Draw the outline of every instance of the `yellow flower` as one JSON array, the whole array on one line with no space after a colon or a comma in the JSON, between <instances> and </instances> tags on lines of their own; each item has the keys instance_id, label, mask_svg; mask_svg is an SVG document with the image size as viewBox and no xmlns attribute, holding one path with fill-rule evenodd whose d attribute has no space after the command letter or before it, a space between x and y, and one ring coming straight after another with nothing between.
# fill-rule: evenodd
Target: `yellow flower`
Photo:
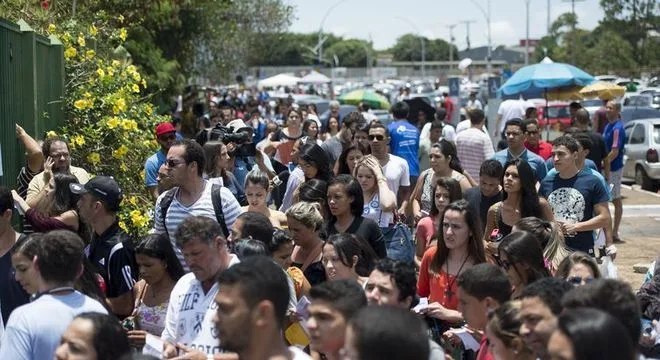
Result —
<instances>
[{"instance_id":1,"label":"yellow flower","mask_svg":"<svg viewBox=\"0 0 660 360\"><path fill-rule=\"evenodd\" d=\"M70 47L65 50L64 55L66 59L70 59L76 56L77 55L77 51L75 48L71 47Z\"/></svg>"},{"instance_id":2,"label":"yellow flower","mask_svg":"<svg viewBox=\"0 0 660 360\"><path fill-rule=\"evenodd\" d=\"M118 226L119 224L119 226L123 231L128 232L128 230L124 221L119 221Z\"/></svg>"},{"instance_id":3,"label":"yellow flower","mask_svg":"<svg viewBox=\"0 0 660 360\"><path fill-rule=\"evenodd\" d=\"M147 88L147 84L145 79L142 79L141 83L142 85L145 89Z\"/></svg>"},{"instance_id":4,"label":"yellow flower","mask_svg":"<svg viewBox=\"0 0 660 360\"><path fill-rule=\"evenodd\" d=\"M121 127L125 130L137 130L137 124L135 121L131 120L123 120L121 124Z\"/></svg>"},{"instance_id":5,"label":"yellow flower","mask_svg":"<svg viewBox=\"0 0 660 360\"><path fill-rule=\"evenodd\" d=\"M142 170L140 173L141 180L144 182L146 178L146 171L147 170L143 169Z\"/></svg>"},{"instance_id":6,"label":"yellow flower","mask_svg":"<svg viewBox=\"0 0 660 360\"><path fill-rule=\"evenodd\" d=\"M131 196L130 198L129 196L129 200L128 198L130 204L134 206L137 206L138 202L137 204L137 198L135 196Z\"/></svg>"},{"instance_id":7,"label":"yellow flower","mask_svg":"<svg viewBox=\"0 0 660 360\"><path fill-rule=\"evenodd\" d=\"M124 172L127 172L128 170L128 168L125 163L122 162L121 166L120 164L120 170Z\"/></svg>"},{"instance_id":8,"label":"yellow flower","mask_svg":"<svg viewBox=\"0 0 660 360\"><path fill-rule=\"evenodd\" d=\"M139 73L138 72L134 72L131 74L134 80L134 81L138 82L141 81L141 77Z\"/></svg>"},{"instance_id":9,"label":"yellow flower","mask_svg":"<svg viewBox=\"0 0 660 360\"><path fill-rule=\"evenodd\" d=\"M153 114L153 106L150 104L146 104L146 110L148 114Z\"/></svg>"},{"instance_id":10,"label":"yellow flower","mask_svg":"<svg viewBox=\"0 0 660 360\"><path fill-rule=\"evenodd\" d=\"M116 127L120 124L120 120L116 117L111 117L107 122L107 124L110 129L114 129Z\"/></svg>"},{"instance_id":11,"label":"yellow flower","mask_svg":"<svg viewBox=\"0 0 660 360\"><path fill-rule=\"evenodd\" d=\"M123 23L124 21L124 17L123 15L119 15L118 19L120 23Z\"/></svg>"},{"instance_id":12,"label":"yellow flower","mask_svg":"<svg viewBox=\"0 0 660 360\"><path fill-rule=\"evenodd\" d=\"M138 85L137 84L133 84L131 88L133 92L138 93L140 92L140 89Z\"/></svg>"},{"instance_id":13,"label":"yellow flower","mask_svg":"<svg viewBox=\"0 0 660 360\"><path fill-rule=\"evenodd\" d=\"M82 95L86 98L90 98L92 95L90 92L86 92Z\"/></svg>"},{"instance_id":14,"label":"yellow flower","mask_svg":"<svg viewBox=\"0 0 660 360\"><path fill-rule=\"evenodd\" d=\"M88 31L90 35L95 36L97 35L98 31L96 27L94 26L96 25L91 25Z\"/></svg>"},{"instance_id":15,"label":"yellow flower","mask_svg":"<svg viewBox=\"0 0 660 360\"><path fill-rule=\"evenodd\" d=\"M74 102L74 107L79 110L83 110L90 106L92 106L91 105L90 101L83 99L82 99Z\"/></svg>"},{"instance_id":16,"label":"yellow flower","mask_svg":"<svg viewBox=\"0 0 660 360\"><path fill-rule=\"evenodd\" d=\"M117 68L122 64L117 60L112 60L111 65L112 67Z\"/></svg>"},{"instance_id":17,"label":"yellow flower","mask_svg":"<svg viewBox=\"0 0 660 360\"><path fill-rule=\"evenodd\" d=\"M71 138L71 143L77 146L81 146L85 144L85 139L83 136L79 135L76 135Z\"/></svg>"},{"instance_id":18,"label":"yellow flower","mask_svg":"<svg viewBox=\"0 0 660 360\"><path fill-rule=\"evenodd\" d=\"M129 215L133 224L138 227L142 227L147 224L148 220L149 220L147 216L145 216L138 210L134 210L129 213Z\"/></svg>"},{"instance_id":19,"label":"yellow flower","mask_svg":"<svg viewBox=\"0 0 660 360\"><path fill-rule=\"evenodd\" d=\"M125 41L127 37L127 32L125 28L121 28L119 34L119 38L123 41Z\"/></svg>"},{"instance_id":20,"label":"yellow flower","mask_svg":"<svg viewBox=\"0 0 660 360\"><path fill-rule=\"evenodd\" d=\"M54 131L48 131L46 135L47 138L56 137L57 135L58 134Z\"/></svg>"},{"instance_id":21,"label":"yellow flower","mask_svg":"<svg viewBox=\"0 0 660 360\"><path fill-rule=\"evenodd\" d=\"M97 69L96 73L98 74L99 78L101 78L105 77L105 71L103 69L99 68L100 69Z\"/></svg>"},{"instance_id":22,"label":"yellow flower","mask_svg":"<svg viewBox=\"0 0 660 360\"><path fill-rule=\"evenodd\" d=\"M61 40L66 43L67 43L71 40L71 36L69 32L66 32L62 35Z\"/></svg>"},{"instance_id":23,"label":"yellow flower","mask_svg":"<svg viewBox=\"0 0 660 360\"><path fill-rule=\"evenodd\" d=\"M120 147L112 152L112 156L117 159L121 159L128 151L129 149L125 145L121 145Z\"/></svg>"},{"instance_id":24,"label":"yellow flower","mask_svg":"<svg viewBox=\"0 0 660 360\"><path fill-rule=\"evenodd\" d=\"M91 152L93 153L89 153L87 157L87 160L94 165L98 165L96 164L100 163L100 155L96 152Z\"/></svg>"},{"instance_id":25,"label":"yellow flower","mask_svg":"<svg viewBox=\"0 0 660 360\"><path fill-rule=\"evenodd\" d=\"M117 114L126 110L126 103L125 99L121 98L118 98L114 103L113 107L113 111L116 115Z\"/></svg>"},{"instance_id":26,"label":"yellow flower","mask_svg":"<svg viewBox=\"0 0 660 360\"><path fill-rule=\"evenodd\" d=\"M89 59L93 58L95 55L95 51L93 50L87 50L85 56L86 54L86 58Z\"/></svg>"},{"instance_id":27,"label":"yellow flower","mask_svg":"<svg viewBox=\"0 0 660 360\"><path fill-rule=\"evenodd\" d=\"M53 32L54 34L56 30L56 26L53 24L49 24L48 28L48 32L52 34Z\"/></svg>"},{"instance_id":28,"label":"yellow flower","mask_svg":"<svg viewBox=\"0 0 660 360\"><path fill-rule=\"evenodd\" d=\"M77 42L79 46L84 47L85 47L86 43L85 39L83 38L85 37L80 36L77 38Z\"/></svg>"},{"instance_id":29,"label":"yellow flower","mask_svg":"<svg viewBox=\"0 0 660 360\"><path fill-rule=\"evenodd\" d=\"M107 73L109 77L115 76L114 75L114 69L110 66L106 68Z\"/></svg>"}]
</instances>

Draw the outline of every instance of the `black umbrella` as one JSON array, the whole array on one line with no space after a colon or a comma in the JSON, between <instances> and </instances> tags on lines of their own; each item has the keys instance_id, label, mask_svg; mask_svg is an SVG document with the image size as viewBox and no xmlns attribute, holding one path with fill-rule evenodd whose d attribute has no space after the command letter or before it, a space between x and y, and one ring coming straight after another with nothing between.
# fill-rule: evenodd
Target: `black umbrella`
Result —
<instances>
[{"instance_id":1,"label":"black umbrella","mask_svg":"<svg viewBox=\"0 0 660 360\"><path fill-rule=\"evenodd\" d=\"M427 122L434 120L434 116L436 111L434 107L430 104L428 98L422 97L415 97L415 98L403 100L408 104L409 108L409 112L408 119L412 124L417 124L418 120L418 115L419 111L423 111L426 116ZM422 124L418 124L419 126L424 125Z\"/></svg>"}]
</instances>

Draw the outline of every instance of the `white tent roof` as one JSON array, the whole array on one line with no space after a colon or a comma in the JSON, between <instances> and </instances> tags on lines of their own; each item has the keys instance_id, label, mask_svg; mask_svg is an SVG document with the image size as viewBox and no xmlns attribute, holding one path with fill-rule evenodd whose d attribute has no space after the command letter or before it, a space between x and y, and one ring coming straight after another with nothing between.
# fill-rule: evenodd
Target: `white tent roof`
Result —
<instances>
[{"instance_id":1,"label":"white tent roof","mask_svg":"<svg viewBox=\"0 0 660 360\"><path fill-rule=\"evenodd\" d=\"M302 79L291 74L283 73L258 81L258 88L268 87L291 86L295 86Z\"/></svg>"},{"instance_id":2,"label":"white tent roof","mask_svg":"<svg viewBox=\"0 0 660 360\"><path fill-rule=\"evenodd\" d=\"M327 83L331 82L331 79L326 76L325 75L314 70L312 70L309 74L305 75L300 81L301 83L312 84L320 84Z\"/></svg>"}]
</instances>

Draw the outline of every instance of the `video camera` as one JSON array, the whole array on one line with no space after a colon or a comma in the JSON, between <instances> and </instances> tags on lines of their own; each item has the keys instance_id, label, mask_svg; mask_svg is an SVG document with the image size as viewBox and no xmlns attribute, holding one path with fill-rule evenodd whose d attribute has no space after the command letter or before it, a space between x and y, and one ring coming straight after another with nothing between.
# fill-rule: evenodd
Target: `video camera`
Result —
<instances>
[{"instance_id":1,"label":"video camera","mask_svg":"<svg viewBox=\"0 0 660 360\"><path fill-rule=\"evenodd\" d=\"M255 156L256 152L256 144L250 141L249 134L245 132L234 132L234 128L221 125L222 124L218 124L214 127L201 130L196 137L196 141L203 146L208 141L220 141L226 144L233 143L237 146L228 154L233 157L242 157Z\"/></svg>"}]
</instances>

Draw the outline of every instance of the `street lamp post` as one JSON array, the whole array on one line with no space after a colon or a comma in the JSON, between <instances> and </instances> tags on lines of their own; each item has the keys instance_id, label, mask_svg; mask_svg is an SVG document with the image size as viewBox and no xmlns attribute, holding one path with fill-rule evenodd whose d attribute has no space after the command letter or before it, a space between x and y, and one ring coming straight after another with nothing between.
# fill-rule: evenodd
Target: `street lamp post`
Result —
<instances>
[{"instance_id":1,"label":"street lamp post","mask_svg":"<svg viewBox=\"0 0 660 360\"><path fill-rule=\"evenodd\" d=\"M487 72L490 73L492 66L491 62L492 54L491 29L491 1L487 0L487 11L475 0L470 1L481 11L485 18L487 22L487 36L488 40L487 53Z\"/></svg>"},{"instance_id":2,"label":"street lamp post","mask_svg":"<svg viewBox=\"0 0 660 360\"><path fill-rule=\"evenodd\" d=\"M327 38L323 38L323 29L324 23L332 11L343 2L348 1L346 0L340 0L328 9L323 17L321 22L320 25L318 33L318 45L317 43L318 51L318 61L320 65L323 61L322 62L323 56L323 44Z\"/></svg>"},{"instance_id":3,"label":"street lamp post","mask_svg":"<svg viewBox=\"0 0 660 360\"><path fill-rule=\"evenodd\" d=\"M424 38L419 30L414 24L414 23L407 19L402 17L396 17L396 19L403 21L410 25L420 38L421 46L421 68L422 78L426 78L425 67L425 58L426 54L425 43Z\"/></svg>"},{"instance_id":4,"label":"street lamp post","mask_svg":"<svg viewBox=\"0 0 660 360\"><path fill-rule=\"evenodd\" d=\"M526 28L525 49L525 65L529 65L529 21L530 15L529 17L530 0L525 0L526 6Z\"/></svg>"}]
</instances>

